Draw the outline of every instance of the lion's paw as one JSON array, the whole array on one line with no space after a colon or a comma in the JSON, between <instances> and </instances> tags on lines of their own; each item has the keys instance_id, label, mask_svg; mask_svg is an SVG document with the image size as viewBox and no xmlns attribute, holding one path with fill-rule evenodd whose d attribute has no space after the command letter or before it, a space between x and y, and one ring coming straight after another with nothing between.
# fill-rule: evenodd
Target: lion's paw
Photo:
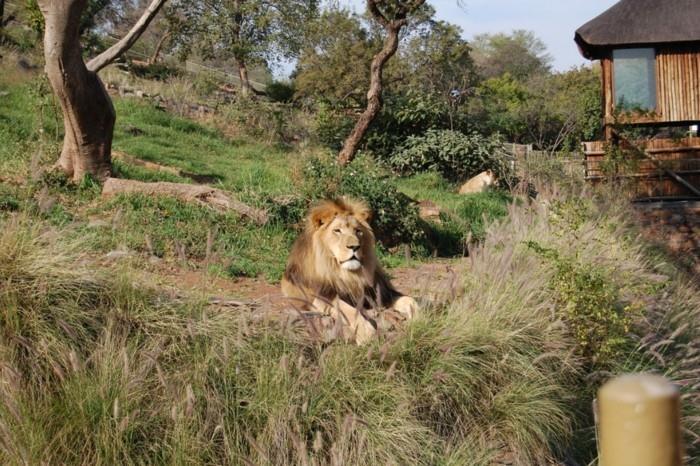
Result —
<instances>
[{"instance_id":1,"label":"lion's paw","mask_svg":"<svg viewBox=\"0 0 700 466\"><path fill-rule=\"evenodd\" d=\"M362 318L358 319L357 326L355 330L355 341L358 346L362 346L368 343L374 339L377 334L377 330L375 326L368 320Z\"/></svg>"},{"instance_id":2,"label":"lion's paw","mask_svg":"<svg viewBox=\"0 0 700 466\"><path fill-rule=\"evenodd\" d=\"M399 313L407 320L415 318L419 310L418 304L414 298L407 296L402 296L397 299L392 307Z\"/></svg>"}]
</instances>

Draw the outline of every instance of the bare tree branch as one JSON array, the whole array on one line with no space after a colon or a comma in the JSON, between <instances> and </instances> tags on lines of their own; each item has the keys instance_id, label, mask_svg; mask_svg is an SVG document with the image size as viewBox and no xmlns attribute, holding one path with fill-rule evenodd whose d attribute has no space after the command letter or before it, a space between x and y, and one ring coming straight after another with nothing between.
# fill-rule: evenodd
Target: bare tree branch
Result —
<instances>
[{"instance_id":1,"label":"bare tree branch","mask_svg":"<svg viewBox=\"0 0 700 466\"><path fill-rule=\"evenodd\" d=\"M88 70L96 73L120 57L125 52L132 47L146 29L167 0L153 0L152 2L129 32L118 42L88 62L86 66Z\"/></svg>"}]
</instances>

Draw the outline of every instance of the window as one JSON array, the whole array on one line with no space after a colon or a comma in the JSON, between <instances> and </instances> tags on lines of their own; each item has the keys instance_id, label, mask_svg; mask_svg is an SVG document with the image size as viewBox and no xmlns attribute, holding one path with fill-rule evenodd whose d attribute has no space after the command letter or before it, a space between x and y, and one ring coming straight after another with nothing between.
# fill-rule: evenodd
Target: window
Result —
<instances>
[{"instance_id":1,"label":"window","mask_svg":"<svg viewBox=\"0 0 700 466\"><path fill-rule=\"evenodd\" d=\"M616 108L623 110L656 110L656 91L655 50L651 48L640 48L638 49L621 49L613 51L614 81L614 87Z\"/></svg>"}]
</instances>

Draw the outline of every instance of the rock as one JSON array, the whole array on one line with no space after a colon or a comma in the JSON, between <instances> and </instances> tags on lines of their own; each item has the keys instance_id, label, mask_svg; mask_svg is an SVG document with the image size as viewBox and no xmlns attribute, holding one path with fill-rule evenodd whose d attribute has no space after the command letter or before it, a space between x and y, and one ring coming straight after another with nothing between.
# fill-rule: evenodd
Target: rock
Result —
<instances>
[{"instance_id":1,"label":"rock","mask_svg":"<svg viewBox=\"0 0 700 466\"><path fill-rule=\"evenodd\" d=\"M490 187L496 183L496 179L494 174L490 169L477 175L469 180L460 187L459 194L469 194L485 192Z\"/></svg>"},{"instance_id":2,"label":"rock","mask_svg":"<svg viewBox=\"0 0 700 466\"><path fill-rule=\"evenodd\" d=\"M427 221L431 221L435 223L440 223L440 218L441 210L439 206L433 202L428 200L423 200L418 203L419 210L419 214L420 218Z\"/></svg>"},{"instance_id":3,"label":"rock","mask_svg":"<svg viewBox=\"0 0 700 466\"><path fill-rule=\"evenodd\" d=\"M111 251L105 255L105 258L111 260L117 260L125 258L131 257L134 255L131 251L124 249L117 249L119 250L115 250Z\"/></svg>"},{"instance_id":4,"label":"rock","mask_svg":"<svg viewBox=\"0 0 700 466\"><path fill-rule=\"evenodd\" d=\"M102 219L94 219L96 220L92 220L87 224L88 228L98 228L109 227L110 225L111 224L107 221Z\"/></svg>"}]
</instances>

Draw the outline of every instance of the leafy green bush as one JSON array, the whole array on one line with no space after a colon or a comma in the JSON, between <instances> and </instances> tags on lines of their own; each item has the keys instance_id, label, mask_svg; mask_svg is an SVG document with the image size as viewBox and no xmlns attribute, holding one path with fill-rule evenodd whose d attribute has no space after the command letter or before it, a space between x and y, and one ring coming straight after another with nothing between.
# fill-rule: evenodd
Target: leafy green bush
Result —
<instances>
[{"instance_id":1,"label":"leafy green bush","mask_svg":"<svg viewBox=\"0 0 700 466\"><path fill-rule=\"evenodd\" d=\"M359 158L345 168L336 163L334 159L314 157L309 159L303 168L300 190L307 199L330 199L342 196L349 196L364 200L369 205L373 212L372 226L379 241L385 246L389 247L402 243L411 243L422 239L424 235L417 209L406 195L398 191L388 175L366 158Z\"/></svg>"},{"instance_id":2,"label":"leafy green bush","mask_svg":"<svg viewBox=\"0 0 700 466\"><path fill-rule=\"evenodd\" d=\"M403 175L410 175L425 171L436 171L450 181L463 181L487 169L493 170L499 179L506 179L510 177L510 168L504 152L501 140L496 136L492 137L485 137L477 133L465 134L449 130L430 130L421 136L412 136L407 139L389 161L394 170Z\"/></svg>"},{"instance_id":3,"label":"leafy green bush","mask_svg":"<svg viewBox=\"0 0 700 466\"><path fill-rule=\"evenodd\" d=\"M404 94L393 94L388 95L381 112L372 124L369 130L364 143L365 149L370 151L383 161L389 158L408 137L423 135L426 131L458 127L450 118L444 99L430 94L410 91Z\"/></svg>"},{"instance_id":4,"label":"leafy green bush","mask_svg":"<svg viewBox=\"0 0 700 466\"><path fill-rule=\"evenodd\" d=\"M320 143L325 146L334 151L338 151L342 148L343 142L352 129L354 124L353 120L347 113L322 103L317 110L316 115L316 134Z\"/></svg>"},{"instance_id":5,"label":"leafy green bush","mask_svg":"<svg viewBox=\"0 0 700 466\"><path fill-rule=\"evenodd\" d=\"M129 65L129 69L134 75L144 79L152 80L165 81L171 78L181 76L182 72L177 68L162 62L144 65L132 63Z\"/></svg>"},{"instance_id":6,"label":"leafy green bush","mask_svg":"<svg viewBox=\"0 0 700 466\"><path fill-rule=\"evenodd\" d=\"M279 102L286 103L291 102L294 95L295 90L293 84L283 81L273 81L266 86L265 90L265 94L274 102Z\"/></svg>"},{"instance_id":7,"label":"leafy green bush","mask_svg":"<svg viewBox=\"0 0 700 466\"><path fill-rule=\"evenodd\" d=\"M578 343L581 354L593 364L601 365L619 356L627 341L631 320L630 314L634 311L634 306L622 304L617 288L604 270L591 264L582 263L574 257L563 256L554 249L544 247L535 241L529 241L527 245L554 266L555 273L550 282L549 286L572 334Z\"/></svg>"}]
</instances>

